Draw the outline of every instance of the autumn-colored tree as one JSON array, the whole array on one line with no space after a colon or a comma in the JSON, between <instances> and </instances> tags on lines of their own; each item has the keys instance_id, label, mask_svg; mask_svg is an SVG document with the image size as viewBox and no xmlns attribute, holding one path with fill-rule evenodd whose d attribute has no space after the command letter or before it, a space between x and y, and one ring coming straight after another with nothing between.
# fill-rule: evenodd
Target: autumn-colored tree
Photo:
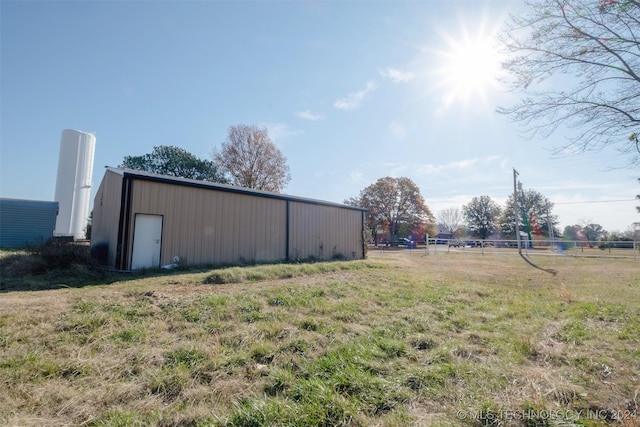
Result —
<instances>
[{"instance_id":1,"label":"autumn-colored tree","mask_svg":"<svg viewBox=\"0 0 640 427\"><path fill-rule=\"evenodd\" d=\"M560 234L556 227L558 221L557 216L552 213L554 204L547 198L538 191L532 189L529 189L518 192L518 223L520 231L540 235L547 237L551 237L549 231L553 229L553 235ZM516 238L515 231L516 218L515 216L513 194L507 200L500 221L500 229L503 236L511 238Z\"/></svg>"},{"instance_id":2,"label":"autumn-colored tree","mask_svg":"<svg viewBox=\"0 0 640 427\"><path fill-rule=\"evenodd\" d=\"M291 180L290 171L284 156L275 144L270 140L266 128L244 125L240 124L229 128L227 140L221 144L220 150L214 148L212 153L215 164L223 171L232 185L254 189L275 192L279 193Z\"/></svg>"},{"instance_id":3,"label":"autumn-colored tree","mask_svg":"<svg viewBox=\"0 0 640 427\"><path fill-rule=\"evenodd\" d=\"M577 225L569 225L565 226L562 235L563 239L570 241L577 241L586 240L582 232L582 226L575 224Z\"/></svg>"},{"instance_id":4,"label":"autumn-colored tree","mask_svg":"<svg viewBox=\"0 0 640 427\"><path fill-rule=\"evenodd\" d=\"M351 198L344 203L362 207L367 209L367 223L374 237L381 233L387 233L388 239L395 240L402 234L408 235L428 232L432 234L435 229L435 218L426 204L416 184L408 178L404 177L398 178L387 177L379 179L373 184L362 190L357 198Z\"/></svg>"}]
</instances>

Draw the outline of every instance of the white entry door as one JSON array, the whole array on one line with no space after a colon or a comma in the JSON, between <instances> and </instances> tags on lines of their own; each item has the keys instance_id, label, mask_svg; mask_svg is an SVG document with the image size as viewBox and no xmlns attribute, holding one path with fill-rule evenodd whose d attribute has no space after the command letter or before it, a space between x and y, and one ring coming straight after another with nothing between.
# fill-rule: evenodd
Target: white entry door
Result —
<instances>
[{"instance_id":1,"label":"white entry door","mask_svg":"<svg viewBox=\"0 0 640 427\"><path fill-rule=\"evenodd\" d=\"M134 270L144 268L158 268L160 265L160 254L161 246L163 217L159 215L136 214L135 220L132 259L131 269Z\"/></svg>"}]
</instances>

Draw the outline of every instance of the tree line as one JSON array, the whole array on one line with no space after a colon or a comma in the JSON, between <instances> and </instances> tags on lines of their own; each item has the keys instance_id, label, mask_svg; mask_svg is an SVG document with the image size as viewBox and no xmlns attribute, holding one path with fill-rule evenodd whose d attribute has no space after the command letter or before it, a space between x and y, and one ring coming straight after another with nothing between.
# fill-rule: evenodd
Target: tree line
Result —
<instances>
[{"instance_id":1,"label":"tree line","mask_svg":"<svg viewBox=\"0 0 640 427\"><path fill-rule=\"evenodd\" d=\"M425 235L435 236L442 235L452 238L471 237L481 239L496 237L507 239L516 239L516 220L520 231L526 233L529 238L534 235L550 238L562 235L571 240L583 240L593 242L604 237L626 238L628 233L617 232L611 235L599 224L590 223L565 227L562 233L557 229L558 217L552 212L553 203L540 193L531 189L518 191L517 210L513 195L509 196L503 207L486 195L474 197L462 209L454 208L445 209L435 216L426 204L418 186L409 178L384 177L363 189L358 196L345 200L344 204L367 208L367 226L370 238L374 243L399 241L402 237L415 241L423 239ZM219 148L212 149L212 160L201 159L177 146L156 146L151 153L137 156L125 156L120 167L172 176L227 184L265 191L280 192L292 178L285 157L270 139L266 129L247 125L236 125L229 128L228 137Z\"/></svg>"},{"instance_id":2,"label":"tree line","mask_svg":"<svg viewBox=\"0 0 640 427\"><path fill-rule=\"evenodd\" d=\"M496 239L516 239L516 222L520 233L526 233L526 238L531 239L535 236L546 238L564 238L570 240L590 242L590 246L601 239L618 240L633 239L634 230L608 232L599 224L588 222L565 227L561 233L558 227L559 222L557 215L553 213L554 204L540 192L532 189L519 190L516 195L510 195L502 207L488 195L473 197L462 209L456 208L443 209L436 217L426 204L417 185L407 177L384 177L363 189L358 196L344 200L345 204L367 208L367 225L370 242L377 243L399 242L404 238L414 241L422 241L426 235L451 239L459 238Z\"/></svg>"},{"instance_id":3,"label":"tree line","mask_svg":"<svg viewBox=\"0 0 640 427\"><path fill-rule=\"evenodd\" d=\"M151 153L137 156L126 156L119 167L173 176L219 183L279 193L291 179L290 170L285 157L269 137L267 129L254 126L240 124L229 127L227 139L219 147L212 150L212 160L201 159L178 146L156 146Z\"/></svg>"},{"instance_id":4,"label":"tree line","mask_svg":"<svg viewBox=\"0 0 640 427\"><path fill-rule=\"evenodd\" d=\"M345 204L367 208L367 225L373 242L397 241L402 238L409 238L413 240L419 240L427 234L434 237L440 234L450 237L475 237L481 239L486 239L498 233L505 238L516 238L515 224L517 220L521 230L547 236L559 234L557 230L557 216L550 213L553 205L546 197L534 190L528 190L517 193L519 210L516 215L513 196L509 197L504 208L486 195L475 197L460 210L453 208L443 210L436 218L426 204L417 185L407 177L398 178L386 177L363 189L358 196L345 200Z\"/></svg>"}]
</instances>

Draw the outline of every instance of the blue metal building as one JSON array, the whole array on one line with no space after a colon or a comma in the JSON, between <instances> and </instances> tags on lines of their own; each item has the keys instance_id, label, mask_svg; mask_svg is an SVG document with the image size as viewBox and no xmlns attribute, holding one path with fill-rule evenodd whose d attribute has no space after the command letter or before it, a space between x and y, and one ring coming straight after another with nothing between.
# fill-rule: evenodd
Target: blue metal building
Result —
<instances>
[{"instance_id":1,"label":"blue metal building","mask_svg":"<svg viewBox=\"0 0 640 427\"><path fill-rule=\"evenodd\" d=\"M52 238L56 223L56 219L58 212L58 202L46 201L38 201L15 199L0 198L0 247L24 247L28 245L32 245L46 243Z\"/></svg>"}]
</instances>

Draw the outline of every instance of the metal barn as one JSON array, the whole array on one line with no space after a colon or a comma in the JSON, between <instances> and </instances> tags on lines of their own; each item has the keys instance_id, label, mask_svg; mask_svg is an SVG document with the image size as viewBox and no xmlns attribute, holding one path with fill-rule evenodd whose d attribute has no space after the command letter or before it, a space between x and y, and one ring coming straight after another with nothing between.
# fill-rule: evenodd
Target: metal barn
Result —
<instances>
[{"instance_id":1,"label":"metal barn","mask_svg":"<svg viewBox=\"0 0 640 427\"><path fill-rule=\"evenodd\" d=\"M58 202L0 198L0 247L23 247L46 243L53 237L59 206Z\"/></svg>"},{"instance_id":2,"label":"metal barn","mask_svg":"<svg viewBox=\"0 0 640 427\"><path fill-rule=\"evenodd\" d=\"M179 257L181 263L217 265L313 258L325 260L334 258L361 259L365 257L364 227L366 211L360 208L334 203L207 182L117 168L108 168L94 200L91 242L94 253L101 252L107 265L124 270L153 268L172 263L175 257Z\"/></svg>"}]
</instances>

